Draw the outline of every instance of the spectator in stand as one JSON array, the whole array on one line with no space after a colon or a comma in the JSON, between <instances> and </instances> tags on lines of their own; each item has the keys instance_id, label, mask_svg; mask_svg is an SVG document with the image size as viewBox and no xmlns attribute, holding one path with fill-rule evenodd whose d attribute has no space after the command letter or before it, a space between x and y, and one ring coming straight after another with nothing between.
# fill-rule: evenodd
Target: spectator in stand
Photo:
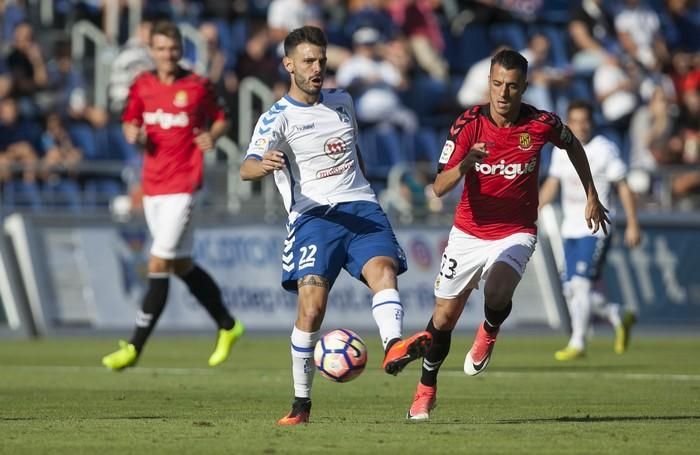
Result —
<instances>
[{"instance_id":1,"label":"spectator in stand","mask_svg":"<svg viewBox=\"0 0 700 455\"><path fill-rule=\"evenodd\" d=\"M132 82L140 72L154 69L154 64L150 55L148 43L153 23L152 18L144 17L140 23L134 35L125 43L112 63L109 84L109 112L111 121L119 122L119 129L121 135L121 123L120 119L129 91Z\"/></svg>"},{"instance_id":2,"label":"spectator in stand","mask_svg":"<svg viewBox=\"0 0 700 455\"><path fill-rule=\"evenodd\" d=\"M496 22L509 22L515 20L530 22L536 19L537 13L543 6L545 0L529 0L513 1L491 0L465 0L458 2L473 16L473 20L481 23L488 24Z\"/></svg>"},{"instance_id":3,"label":"spectator in stand","mask_svg":"<svg viewBox=\"0 0 700 455\"><path fill-rule=\"evenodd\" d=\"M73 144L67 131L62 123L61 117L56 113L49 113L46 118L46 124L45 131L42 135L42 146L44 154L41 160L41 178L50 184L55 183L61 180L61 173L67 173L71 179L77 178L77 167L82 159L82 151Z\"/></svg>"},{"instance_id":4,"label":"spectator in stand","mask_svg":"<svg viewBox=\"0 0 700 455\"><path fill-rule=\"evenodd\" d=\"M489 76L492 56L502 50L510 48L502 44L496 47L490 56L479 61L472 66L466 75L457 95L457 100L462 107L467 107L482 104L488 102L489 90Z\"/></svg>"},{"instance_id":5,"label":"spectator in stand","mask_svg":"<svg viewBox=\"0 0 700 455\"><path fill-rule=\"evenodd\" d=\"M683 95L680 122L680 136L683 145L681 161L688 166L689 170L675 177L672 181L672 193L677 199L681 199L681 208L687 207L692 209L697 207L699 201L697 197L700 192L700 150L700 89L686 91ZM694 200L689 196L695 196Z\"/></svg>"},{"instance_id":6,"label":"spectator in stand","mask_svg":"<svg viewBox=\"0 0 700 455\"><path fill-rule=\"evenodd\" d=\"M622 47L626 53L647 70L655 70L660 68L669 58L666 42L661 34L659 14L639 0L624 0L623 9L615 16L615 27Z\"/></svg>"},{"instance_id":7,"label":"spectator in stand","mask_svg":"<svg viewBox=\"0 0 700 455\"><path fill-rule=\"evenodd\" d=\"M683 209L687 208L692 210L697 209L697 196L700 194L700 171L696 170L685 172L675 177L672 182L672 193L675 199L680 201L679 207ZM696 198L694 201L692 197L694 195Z\"/></svg>"},{"instance_id":8,"label":"spectator in stand","mask_svg":"<svg viewBox=\"0 0 700 455\"><path fill-rule=\"evenodd\" d=\"M54 46L54 58L48 63L48 88L52 91L55 101L55 110L79 147L84 150L92 159L106 153L98 143L96 134L103 134L102 130L107 124L108 118L106 110L96 107L89 102L87 85L80 72L73 67L70 42L66 40L58 40Z\"/></svg>"},{"instance_id":9,"label":"spectator in stand","mask_svg":"<svg viewBox=\"0 0 700 455\"><path fill-rule=\"evenodd\" d=\"M525 93L523 99L528 103L538 106L539 109L550 112L555 111L555 107L552 94L552 89L563 87L569 83L570 75L568 71L551 66L549 62L550 42L548 38L544 35L536 32L530 39L527 48L521 51L521 55L525 57L528 62L528 88Z\"/></svg>"},{"instance_id":10,"label":"spectator in stand","mask_svg":"<svg viewBox=\"0 0 700 455\"><path fill-rule=\"evenodd\" d=\"M620 143L626 134L632 116L638 104L637 90L639 85L623 68L618 58L608 55L602 64L596 68L593 78L593 88L597 100L601 105L602 114L609 126L613 128L618 136L616 140Z\"/></svg>"},{"instance_id":11,"label":"spectator in stand","mask_svg":"<svg viewBox=\"0 0 700 455\"><path fill-rule=\"evenodd\" d=\"M267 22L270 29L270 37L275 45L282 43L284 39L291 30L304 25L309 25L322 26L321 11L315 0L272 0L269 5L267 16Z\"/></svg>"},{"instance_id":12,"label":"spectator in stand","mask_svg":"<svg viewBox=\"0 0 700 455\"><path fill-rule=\"evenodd\" d=\"M682 50L678 50L672 54L672 77L675 89L677 94L680 99L686 91L692 91L700 89L700 67L694 65L692 53Z\"/></svg>"},{"instance_id":13,"label":"spectator in stand","mask_svg":"<svg viewBox=\"0 0 700 455\"><path fill-rule=\"evenodd\" d=\"M288 84L282 76L279 60L272 50L271 32L265 23L257 22L250 23L250 33L243 52L238 58L235 74L236 82L235 90L230 90L227 83L227 89L230 91L237 91L237 82L247 77L252 76L258 78L269 87L272 88L274 99L280 98L286 93Z\"/></svg>"},{"instance_id":14,"label":"spectator in stand","mask_svg":"<svg viewBox=\"0 0 700 455\"><path fill-rule=\"evenodd\" d=\"M20 0L10 1L4 0L0 0L0 53L4 51L4 43L12 42L13 32L18 24L24 22L27 18L25 0Z\"/></svg>"},{"instance_id":15,"label":"spectator in stand","mask_svg":"<svg viewBox=\"0 0 700 455\"><path fill-rule=\"evenodd\" d=\"M290 31L306 25L323 28L323 24L321 11L318 0L272 0L268 8L267 22L270 30L270 37L273 43L277 48L278 57L284 56L283 41ZM345 60L351 55L345 48L331 44L327 46L327 56L328 60L327 65L328 69L336 69Z\"/></svg>"},{"instance_id":16,"label":"spectator in stand","mask_svg":"<svg viewBox=\"0 0 700 455\"><path fill-rule=\"evenodd\" d=\"M389 2L388 7L395 23L399 25L404 35L408 37L411 51L419 67L434 79L442 81L446 80L449 74L449 68L447 62L442 56L445 46L438 20L434 10L440 4L434 0L398 0Z\"/></svg>"},{"instance_id":17,"label":"spectator in stand","mask_svg":"<svg viewBox=\"0 0 700 455\"><path fill-rule=\"evenodd\" d=\"M205 76L209 78L212 83L216 86L223 81L225 65L226 65L226 56L220 46L219 33L217 26L214 22L202 22L199 26L199 34L206 44L207 50L206 72Z\"/></svg>"},{"instance_id":18,"label":"spectator in stand","mask_svg":"<svg viewBox=\"0 0 700 455\"><path fill-rule=\"evenodd\" d=\"M38 140L41 134L41 127L32 121L20 121L17 103L13 98L0 99L0 182L6 182L12 179L14 174L12 167L18 165L22 167L20 173L25 184L34 185L36 180L38 157Z\"/></svg>"},{"instance_id":19,"label":"spectator in stand","mask_svg":"<svg viewBox=\"0 0 700 455\"><path fill-rule=\"evenodd\" d=\"M122 132L121 117L132 82L141 72L153 70L155 67L149 51L149 40L154 21L151 16L145 16L142 20L133 36L125 43L112 63L108 90L109 98L109 120L108 131L110 144L116 151L115 155L136 167L140 167L141 156L133 145L126 141ZM140 183L133 186L136 190L140 192Z\"/></svg>"},{"instance_id":20,"label":"spectator in stand","mask_svg":"<svg viewBox=\"0 0 700 455\"><path fill-rule=\"evenodd\" d=\"M397 68L381 56L381 35L378 30L371 28L362 28L353 33L353 46L354 54L339 67L336 76L338 86L347 89L355 100L357 117L360 122L368 124L388 124L399 127L407 131L414 131L417 127L416 115L402 104L396 91L407 84Z\"/></svg>"},{"instance_id":21,"label":"spectator in stand","mask_svg":"<svg viewBox=\"0 0 700 455\"><path fill-rule=\"evenodd\" d=\"M574 46L574 54L571 62L574 68L580 71L592 71L605 60L607 54L619 52L619 46L616 35L613 16L607 10L603 0L583 0L580 4L573 8L570 14L571 19L568 25L568 30Z\"/></svg>"},{"instance_id":22,"label":"spectator in stand","mask_svg":"<svg viewBox=\"0 0 700 455\"><path fill-rule=\"evenodd\" d=\"M84 122L95 128L103 128L107 121L107 114L105 110L94 106L88 103L87 85L79 71L73 67L73 62L70 42L66 40L59 40L54 44L53 59L48 62L48 88L52 90L56 96L56 108L63 121L71 123Z\"/></svg>"},{"instance_id":23,"label":"spectator in stand","mask_svg":"<svg viewBox=\"0 0 700 455\"><path fill-rule=\"evenodd\" d=\"M40 46L34 39L33 29L29 23L23 22L15 26L12 45L6 59L6 63L12 82L11 96L17 99L20 115L25 118L35 118L39 116L39 111L34 99L37 92L45 87L48 81L47 70Z\"/></svg>"},{"instance_id":24,"label":"spectator in stand","mask_svg":"<svg viewBox=\"0 0 700 455\"><path fill-rule=\"evenodd\" d=\"M680 49L688 49L695 52L700 51L700 22L700 9L696 1L691 3L695 4L691 6L689 0L665 0L665 13L661 17L661 26L664 38L670 51L674 51Z\"/></svg>"},{"instance_id":25,"label":"spectator in stand","mask_svg":"<svg viewBox=\"0 0 700 455\"><path fill-rule=\"evenodd\" d=\"M700 89L686 91L681 99L680 132L683 142L683 156L682 160L685 164L697 166L700 162Z\"/></svg>"},{"instance_id":26,"label":"spectator in stand","mask_svg":"<svg viewBox=\"0 0 700 455\"><path fill-rule=\"evenodd\" d=\"M0 58L0 99L2 99L7 96L8 96L11 90L12 86L12 81L7 69L5 61L3 58Z\"/></svg>"},{"instance_id":27,"label":"spectator in stand","mask_svg":"<svg viewBox=\"0 0 700 455\"><path fill-rule=\"evenodd\" d=\"M675 161L672 156L678 156L681 150L681 144L675 136L677 131L678 107L671 103L662 87L656 87L648 104L643 106L635 112L631 122L630 131L631 148L630 155L630 169L640 169L648 171L654 171L658 165Z\"/></svg>"},{"instance_id":28,"label":"spectator in stand","mask_svg":"<svg viewBox=\"0 0 700 455\"><path fill-rule=\"evenodd\" d=\"M387 0L350 0L348 3L348 15L345 22L344 31L345 37L348 45L352 44L352 34L361 28L373 28L379 31L385 40L391 39L400 33L399 27L385 7L386 4L391 3Z\"/></svg>"}]
</instances>

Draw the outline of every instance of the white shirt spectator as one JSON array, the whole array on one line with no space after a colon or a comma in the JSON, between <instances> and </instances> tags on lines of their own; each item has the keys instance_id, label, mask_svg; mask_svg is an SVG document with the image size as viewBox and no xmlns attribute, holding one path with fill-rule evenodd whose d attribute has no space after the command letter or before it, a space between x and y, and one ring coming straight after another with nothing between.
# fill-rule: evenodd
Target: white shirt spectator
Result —
<instances>
[{"instance_id":1,"label":"white shirt spectator","mask_svg":"<svg viewBox=\"0 0 700 455\"><path fill-rule=\"evenodd\" d=\"M269 5L267 17L267 22L269 27L290 31L308 24L308 23L318 21L320 17L318 9L313 5L303 0L273 0Z\"/></svg>"},{"instance_id":2,"label":"white shirt spectator","mask_svg":"<svg viewBox=\"0 0 700 455\"><path fill-rule=\"evenodd\" d=\"M656 58L653 49L654 42L660 30L660 21L658 16L655 11L645 6L640 5L635 7L626 7L615 17L615 27L618 32L623 32L628 34L637 47L637 52L634 57L647 67L652 68L656 62Z\"/></svg>"},{"instance_id":3,"label":"white shirt spectator","mask_svg":"<svg viewBox=\"0 0 700 455\"><path fill-rule=\"evenodd\" d=\"M134 36L125 43L124 47L119 53L112 63L110 74L109 87L108 91L109 95L109 110L114 113L121 113L128 95L130 87L136 76L142 72L154 69L154 64L151 58L148 46Z\"/></svg>"},{"instance_id":4,"label":"white shirt spectator","mask_svg":"<svg viewBox=\"0 0 700 455\"><path fill-rule=\"evenodd\" d=\"M492 57L490 56L475 63L468 71L458 93L457 98L460 106L467 107L484 103L488 100L488 95L490 67Z\"/></svg>"},{"instance_id":5,"label":"white shirt spectator","mask_svg":"<svg viewBox=\"0 0 700 455\"><path fill-rule=\"evenodd\" d=\"M620 89L619 85L630 79L621 67L611 63L604 63L596 69L593 79L593 84L595 95L600 96L614 90L616 90L604 99L601 104L601 109L606 120L611 121L617 120L632 112L635 108L637 104L637 99L634 93L628 90Z\"/></svg>"}]
</instances>

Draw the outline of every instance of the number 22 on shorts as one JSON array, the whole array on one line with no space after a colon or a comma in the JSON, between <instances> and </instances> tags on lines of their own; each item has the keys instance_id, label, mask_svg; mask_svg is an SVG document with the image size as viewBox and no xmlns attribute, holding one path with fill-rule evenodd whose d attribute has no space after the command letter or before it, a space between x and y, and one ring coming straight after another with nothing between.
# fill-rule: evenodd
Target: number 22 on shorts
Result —
<instances>
[{"instance_id":1,"label":"number 22 on shorts","mask_svg":"<svg viewBox=\"0 0 700 455\"><path fill-rule=\"evenodd\" d=\"M311 245L300 247L301 259L300 257L298 269L301 270L308 267L314 267L316 258L315 259L315 255L317 250L316 244L311 244Z\"/></svg>"}]
</instances>

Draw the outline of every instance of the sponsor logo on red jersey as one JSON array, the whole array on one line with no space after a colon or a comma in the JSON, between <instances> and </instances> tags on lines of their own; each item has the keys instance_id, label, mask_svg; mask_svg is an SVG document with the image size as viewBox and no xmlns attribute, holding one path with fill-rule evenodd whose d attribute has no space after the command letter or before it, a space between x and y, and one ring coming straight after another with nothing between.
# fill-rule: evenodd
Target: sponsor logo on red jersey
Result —
<instances>
[{"instance_id":1,"label":"sponsor logo on red jersey","mask_svg":"<svg viewBox=\"0 0 700 455\"><path fill-rule=\"evenodd\" d=\"M175 127L187 127L189 124L189 117L186 112L171 113L165 112L161 109L158 109L154 112L143 112L143 118L145 125L156 125L166 130Z\"/></svg>"},{"instance_id":2,"label":"sponsor logo on red jersey","mask_svg":"<svg viewBox=\"0 0 700 455\"><path fill-rule=\"evenodd\" d=\"M475 166L475 170L485 175L501 175L506 179L511 180L518 176L534 172L537 168L537 158L533 157L528 162L522 163L508 163L504 160L501 160L498 164L476 163Z\"/></svg>"}]
</instances>

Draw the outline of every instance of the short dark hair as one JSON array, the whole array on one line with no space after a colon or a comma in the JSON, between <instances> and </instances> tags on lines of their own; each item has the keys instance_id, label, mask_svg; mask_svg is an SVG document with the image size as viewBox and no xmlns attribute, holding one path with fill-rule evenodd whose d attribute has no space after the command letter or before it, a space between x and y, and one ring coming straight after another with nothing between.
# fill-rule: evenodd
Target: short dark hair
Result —
<instances>
[{"instance_id":1,"label":"short dark hair","mask_svg":"<svg viewBox=\"0 0 700 455\"><path fill-rule=\"evenodd\" d=\"M163 35L174 40L182 46L182 36L180 30L176 24L170 21L166 20L162 20L155 22L151 30L150 39L152 40L155 35Z\"/></svg>"},{"instance_id":2,"label":"short dark hair","mask_svg":"<svg viewBox=\"0 0 700 455\"><path fill-rule=\"evenodd\" d=\"M308 43L325 48L327 47L327 40L325 34L320 28L312 26L304 26L294 30L288 34L284 41L284 51L286 56L288 56L294 48L303 43Z\"/></svg>"},{"instance_id":3,"label":"short dark hair","mask_svg":"<svg viewBox=\"0 0 700 455\"><path fill-rule=\"evenodd\" d=\"M523 76L527 76L528 68L528 63L524 56L523 56L518 52L511 49L503 49L496 53L491 60L491 68L497 64L508 70L518 69Z\"/></svg>"},{"instance_id":4,"label":"short dark hair","mask_svg":"<svg viewBox=\"0 0 700 455\"><path fill-rule=\"evenodd\" d=\"M590 120L593 116L593 107L589 101L582 99L576 99L571 101L567 109L567 116L574 110L578 109L582 109L586 110Z\"/></svg>"}]
</instances>

